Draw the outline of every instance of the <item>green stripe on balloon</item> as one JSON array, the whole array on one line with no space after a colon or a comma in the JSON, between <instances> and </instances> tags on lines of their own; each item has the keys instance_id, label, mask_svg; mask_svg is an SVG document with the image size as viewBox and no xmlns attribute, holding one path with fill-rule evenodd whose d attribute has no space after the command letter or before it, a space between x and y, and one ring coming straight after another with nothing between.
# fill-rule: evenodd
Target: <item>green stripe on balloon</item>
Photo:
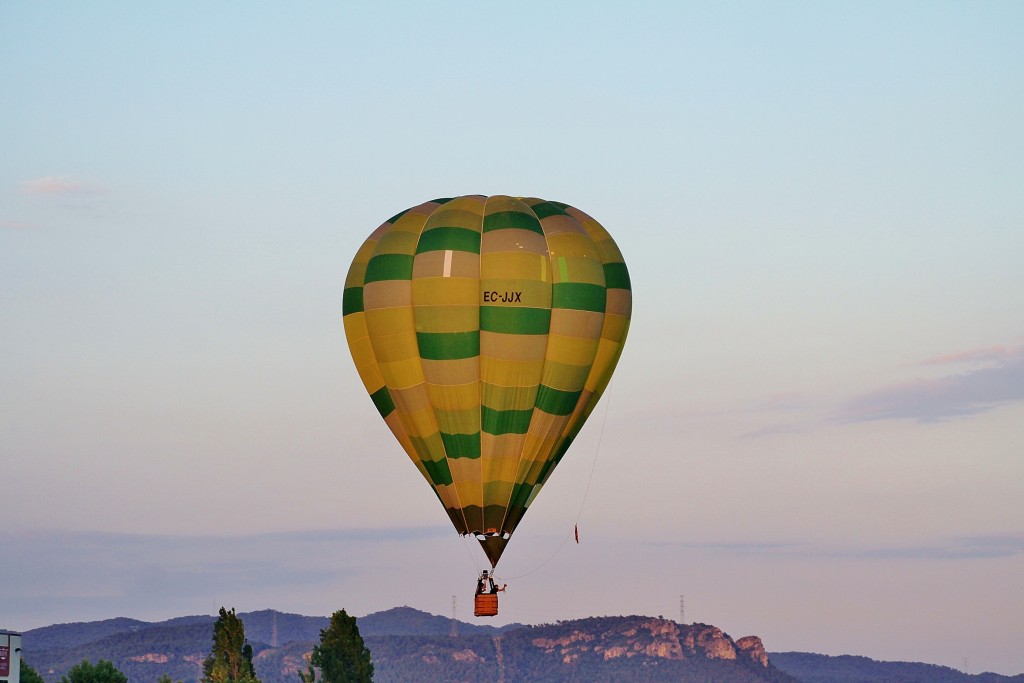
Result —
<instances>
[{"instance_id":1,"label":"green stripe on balloon","mask_svg":"<svg viewBox=\"0 0 1024 683\"><path fill-rule=\"evenodd\" d=\"M530 207L539 218L542 219L556 215L568 215L566 211L555 203L551 202L541 202Z\"/></svg>"},{"instance_id":2,"label":"green stripe on balloon","mask_svg":"<svg viewBox=\"0 0 1024 683\"><path fill-rule=\"evenodd\" d=\"M519 229L531 231L541 235L545 234L539 221L535 216L524 212L514 211L503 211L491 214L484 217L482 232L488 232L503 229Z\"/></svg>"},{"instance_id":3,"label":"green stripe on balloon","mask_svg":"<svg viewBox=\"0 0 1024 683\"><path fill-rule=\"evenodd\" d=\"M433 251L444 250L461 251L480 254L480 233L473 230L457 227L437 227L424 231L421 235L416 250L417 254Z\"/></svg>"},{"instance_id":4,"label":"green stripe on balloon","mask_svg":"<svg viewBox=\"0 0 1024 683\"><path fill-rule=\"evenodd\" d=\"M609 263L603 264L607 288L624 289L628 290L631 289L631 281L625 263Z\"/></svg>"},{"instance_id":5,"label":"green stripe on balloon","mask_svg":"<svg viewBox=\"0 0 1024 683\"><path fill-rule=\"evenodd\" d=\"M533 412L533 408L524 410L497 410L482 404L481 409L481 427L482 431L492 435L515 434L525 434L528 430Z\"/></svg>"},{"instance_id":6,"label":"green stripe on balloon","mask_svg":"<svg viewBox=\"0 0 1024 683\"><path fill-rule=\"evenodd\" d=\"M395 409L395 405L386 386L383 387L369 395L373 403L380 415L385 418Z\"/></svg>"},{"instance_id":7,"label":"green stripe on balloon","mask_svg":"<svg viewBox=\"0 0 1024 683\"><path fill-rule=\"evenodd\" d=\"M432 482L435 486L449 485L453 483L451 472L448 466L447 461L442 459L435 461L423 460L422 463Z\"/></svg>"},{"instance_id":8,"label":"green stripe on balloon","mask_svg":"<svg viewBox=\"0 0 1024 683\"><path fill-rule=\"evenodd\" d=\"M452 434L441 432L440 435L445 448L445 455L449 458L479 458L481 453L480 440L480 432L468 434Z\"/></svg>"},{"instance_id":9,"label":"green stripe on balloon","mask_svg":"<svg viewBox=\"0 0 1024 683\"><path fill-rule=\"evenodd\" d=\"M408 280L412 278L414 256L406 254L380 254L371 258L367 265L364 283L367 284L378 281L393 280Z\"/></svg>"},{"instance_id":10,"label":"green stripe on balloon","mask_svg":"<svg viewBox=\"0 0 1024 683\"><path fill-rule=\"evenodd\" d=\"M351 287L345 289L343 293L343 317L350 314L364 311L363 292L363 287Z\"/></svg>"},{"instance_id":11,"label":"green stripe on balloon","mask_svg":"<svg viewBox=\"0 0 1024 683\"><path fill-rule=\"evenodd\" d=\"M418 347L421 358L428 360L455 360L475 357L480 354L479 331L471 331L469 332L443 333L428 333L420 332L416 333Z\"/></svg>"},{"instance_id":12,"label":"green stripe on balloon","mask_svg":"<svg viewBox=\"0 0 1024 683\"><path fill-rule=\"evenodd\" d=\"M572 413L581 395L582 391L564 391L541 385L539 388L536 401L536 407L544 412L554 415L568 415Z\"/></svg>"},{"instance_id":13,"label":"green stripe on balloon","mask_svg":"<svg viewBox=\"0 0 1024 683\"><path fill-rule=\"evenodd\" d=\"M550 326L550 309L520 307L480 306L480 330L484 331L509 334L524 334L535 335L548 333Z\"/></svg>"},{"instance_id":14,"label":"green stripe on balloon","mask_svg":"<svg viewBox=\"0 0 1024 683\"><path fill-rule=\"evenodd\" d=\"M554 283L552 290L552 308L582 310L596 312L604 312L606 305L606 290L604 286L587 283Z\"/></svg>"}]
</instances>

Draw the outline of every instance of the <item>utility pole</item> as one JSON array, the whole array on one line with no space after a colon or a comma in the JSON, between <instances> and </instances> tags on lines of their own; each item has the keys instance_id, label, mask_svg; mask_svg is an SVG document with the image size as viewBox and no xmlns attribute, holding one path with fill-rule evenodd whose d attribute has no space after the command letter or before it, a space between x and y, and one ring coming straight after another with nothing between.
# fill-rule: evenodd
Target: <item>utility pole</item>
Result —
<instances>
[{"instance_id":1,"label":"utility pole","mask_svg":"<svg viewBox=\"0 0 1024 683\"><path fill-rule=\"evenodd\" d=\"M452 614L450 624L449 636L454 638L458 636L457 619L456 620L457 610L457 596L452 594Z\"/></svg>"}]
</instances>

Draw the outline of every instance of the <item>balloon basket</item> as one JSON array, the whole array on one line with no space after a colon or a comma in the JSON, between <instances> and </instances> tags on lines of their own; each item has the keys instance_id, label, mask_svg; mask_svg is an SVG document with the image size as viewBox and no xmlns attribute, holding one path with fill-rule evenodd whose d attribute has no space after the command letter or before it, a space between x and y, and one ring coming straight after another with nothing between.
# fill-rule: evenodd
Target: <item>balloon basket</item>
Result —
<instances>
[{"instance_id":1,"label":"balloon basket","mask_svg":"<svg viewBox=\"0 0 1024 683\"><path fill-rule=\"evenodd\" d=\"M476 594L474 602L474 616L479 617L492 616L496 616L498 612L498 598L497 594Z\"/></svg>"}]
</instances>

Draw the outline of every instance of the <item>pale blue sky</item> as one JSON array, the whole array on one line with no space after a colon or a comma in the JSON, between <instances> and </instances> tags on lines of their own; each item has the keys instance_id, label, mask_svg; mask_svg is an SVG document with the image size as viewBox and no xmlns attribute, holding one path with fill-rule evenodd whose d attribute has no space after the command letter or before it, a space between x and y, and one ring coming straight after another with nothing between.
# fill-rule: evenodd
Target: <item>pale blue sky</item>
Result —
<instances>
[{"instance_id":1,"label":"pale blue sky","mask_svg":"<svg viewBox=\"0 0 1024 683\"><path fill-rule=\"evenodd\" d=\"M1024 602L1024 138L1024 6L1017 2L785 3L305 3L2 3L0 11L0 454L5 502L0 579L18 590L0 606L0 627L13 629L116 616L156 619L230 606L325 614L344 606L358 615L403 604L447 615L453 592L468 601L480 555L446 528L446 515L376 416L347 355L340 315L342 280L357 246L383 219L432 197L471 193L533 195L578 205L610 229L631 267L635 322L610 393L518 531L499 568L511 582L500 620L534 622L607 613L677 614L679 593L687 596L688 618L763 637L769 650L813 650L1020 673ZM582 544L560 546L579 514ZM373 522L358 513L386 501Z\"/></svg>"}]
</instances>

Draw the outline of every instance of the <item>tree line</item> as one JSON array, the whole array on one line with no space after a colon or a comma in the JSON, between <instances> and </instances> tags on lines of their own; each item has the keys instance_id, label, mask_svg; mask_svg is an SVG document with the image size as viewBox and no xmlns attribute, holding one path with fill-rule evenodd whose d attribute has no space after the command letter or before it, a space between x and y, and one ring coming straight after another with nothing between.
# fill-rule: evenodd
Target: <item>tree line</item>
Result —
<instances>
[{"instance_id":1,"label":"tree line","mask_svg":"<svg viewBox=\"0 0 1024 683\"><path fill-rule=\"evenodd\" d=\"M359 632L355 618L342 609L333 614L327 627L320 631L320 642L314 646L308 670L298 674L301 683L372 683L374 669L370 653ZM228 610L221 606L218 618L214 625L211 651L204 661L202 683L262 683L256 675L253 663L253 649L245 637L244 625L234 609ZM128 683L128 677L110 661L101 659L95 665L86 659L74 666L60 679L60 683ZM46 683L41 675L22 658L20 672L21 683ZM165 674L158 683L182 683Z\"/></svg>"}]
</instances>

